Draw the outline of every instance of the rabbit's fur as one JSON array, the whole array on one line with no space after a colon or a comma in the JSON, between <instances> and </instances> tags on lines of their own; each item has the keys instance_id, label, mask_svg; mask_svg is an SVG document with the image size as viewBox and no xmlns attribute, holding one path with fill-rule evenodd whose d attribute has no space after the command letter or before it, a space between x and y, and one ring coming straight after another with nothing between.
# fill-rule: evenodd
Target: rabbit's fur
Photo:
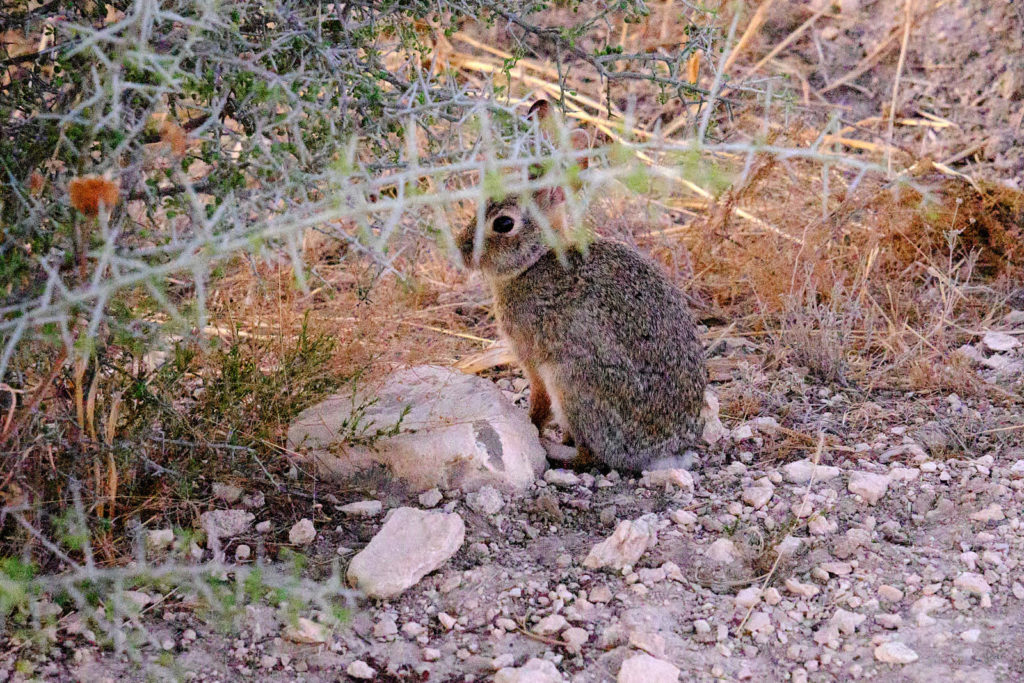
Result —
<instances>
[{"instance_id":1,"label":"rabbit's fur","mask_svg":"<svg viewBox=\"0 0 1024 683\"><path fill-rule=\"evenodd\" d=\"M597 238L584 249L568 248L561 259L542 239L542 213L551 227L561 227L564 193L560 188L535 192L532 205L513 198L487 204L481 247L475 249L476 221L459 234L458 244L466 265L480 270L493 291L495 314L501 331L527 375L531 385L530 418L541 431L552 414L577 448L578 466L595 460L611 468L632 471L664 467L666 462L679 462L687 449L697 443L703 427L700 415L707 378L703 349L682 293L655 264L625 245Z\"/></svg>"}]
</instances>

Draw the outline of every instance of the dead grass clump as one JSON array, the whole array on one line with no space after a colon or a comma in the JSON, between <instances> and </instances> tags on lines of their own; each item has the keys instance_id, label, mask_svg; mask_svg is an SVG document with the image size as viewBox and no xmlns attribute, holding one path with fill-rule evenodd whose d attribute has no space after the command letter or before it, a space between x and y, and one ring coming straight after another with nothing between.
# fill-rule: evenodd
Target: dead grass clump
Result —
<instances>
[{"instance_id":1,"label":"dead grass clump","mask_svg":"<svg viewBox=\"0 0 1024 683\"><path fill-rule=\"evenodd\" d=\"M894 267L906 266L916 261L927 261L934 255L946 251L950 234L955 234L962 253L978 253L977 273L982 277L991 278L1006 274L1024 273L1024 193L1008 188L980 182L976 188L961 179L950 179L934 187L931 197L926 197L910 188L904 188L894 197L889 193L879 193L870 207L876 216L888 218L884 225L887 235L882 242L891 252Z\"/></svg>"},{"instance_id":2,"label":"dead grass clump","mask_svg":"<svg viewBox=\"0 0 1024 683\"><path fill-rule=\"evenodd\" d=\"M954 351L944 358L937 358L930 356L920 358L909 363L906 376L906 385L908 389L925 394L937 393L942 394L952 393L969 394L985 394L984 382L979 379L973 367L973 361L962 354Z\"/></svg>"}]
</instances>

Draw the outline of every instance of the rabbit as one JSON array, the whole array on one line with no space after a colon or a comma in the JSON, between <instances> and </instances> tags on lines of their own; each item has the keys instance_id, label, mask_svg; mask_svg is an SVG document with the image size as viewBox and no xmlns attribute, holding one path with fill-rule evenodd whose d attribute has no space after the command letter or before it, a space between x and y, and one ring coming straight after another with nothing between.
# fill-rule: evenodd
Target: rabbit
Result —
<instances>
[{"instance_id":1,"label":"rabbit","mask_svg":"<svg viewBox=\"0 0 1024 683\"><path fill-rule=\"evenodd\" d=\"M560 227L564 219L564 189L557 187L535 191L532 203L513 197L487 203L481 245L476 246L477 226L474 220L456 238L465 265L480 271L494 294L494 312L501 332L526 374L531 387L529 417L541 433L552 416L575 448L570 465L578 469L598 465L629 472L689 466L703 428L701 414L707 377L704 352L695 324L682 293L655 264L625 244L598 238L584 249L569 247L561 256L543 241L541 224Z\"/></svg>"}]
</instances>

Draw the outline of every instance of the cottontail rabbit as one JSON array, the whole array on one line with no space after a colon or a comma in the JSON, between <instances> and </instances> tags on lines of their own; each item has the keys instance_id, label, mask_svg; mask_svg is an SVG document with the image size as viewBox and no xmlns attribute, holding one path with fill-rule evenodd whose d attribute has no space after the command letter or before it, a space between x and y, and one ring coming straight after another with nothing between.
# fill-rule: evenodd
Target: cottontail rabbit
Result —
<instances>
[{"instance_id":1,"label":"cottontail rabbit","mask_svg":"<svg viewBox=\"0 0 1024 683\"><path fill-rule=\"evenodd\" d=\"M501 331L527 375L531 386L530 418L540 431L553 415L576 447L576 466L596 461L613 468L632 471L682 465L684 452L698 441L702 428L701 412L707 375L702 346L682 294L655 264L625 245L597 238L585 250L569 247L562 258L542 240L541 213L553 227L561 224L565 195L561 187L534 192L532 205L515 197L487 203L482 246L475 250L476 221L459 234L458 244L466 265L480 270L494 294L494 310Z\"/></svg>"}]
</instances>

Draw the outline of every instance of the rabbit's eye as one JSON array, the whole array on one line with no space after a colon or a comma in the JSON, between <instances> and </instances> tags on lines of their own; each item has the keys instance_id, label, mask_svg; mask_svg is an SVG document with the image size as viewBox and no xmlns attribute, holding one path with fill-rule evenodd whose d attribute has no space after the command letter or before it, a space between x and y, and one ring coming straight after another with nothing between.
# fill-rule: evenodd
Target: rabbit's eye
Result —
<instances>
[{"instance_id":1,"label":"rabbit's eye","mask_svg":"<svg viewBox=\"0 0 1024 683\"><path fill-rule=\"evenodd\" d=\"M514 219L508 216L499 216L494 221L492 227L493 231L497 233L507 233L512 231L515 225Z\"/></svg>"}]
</instances>

